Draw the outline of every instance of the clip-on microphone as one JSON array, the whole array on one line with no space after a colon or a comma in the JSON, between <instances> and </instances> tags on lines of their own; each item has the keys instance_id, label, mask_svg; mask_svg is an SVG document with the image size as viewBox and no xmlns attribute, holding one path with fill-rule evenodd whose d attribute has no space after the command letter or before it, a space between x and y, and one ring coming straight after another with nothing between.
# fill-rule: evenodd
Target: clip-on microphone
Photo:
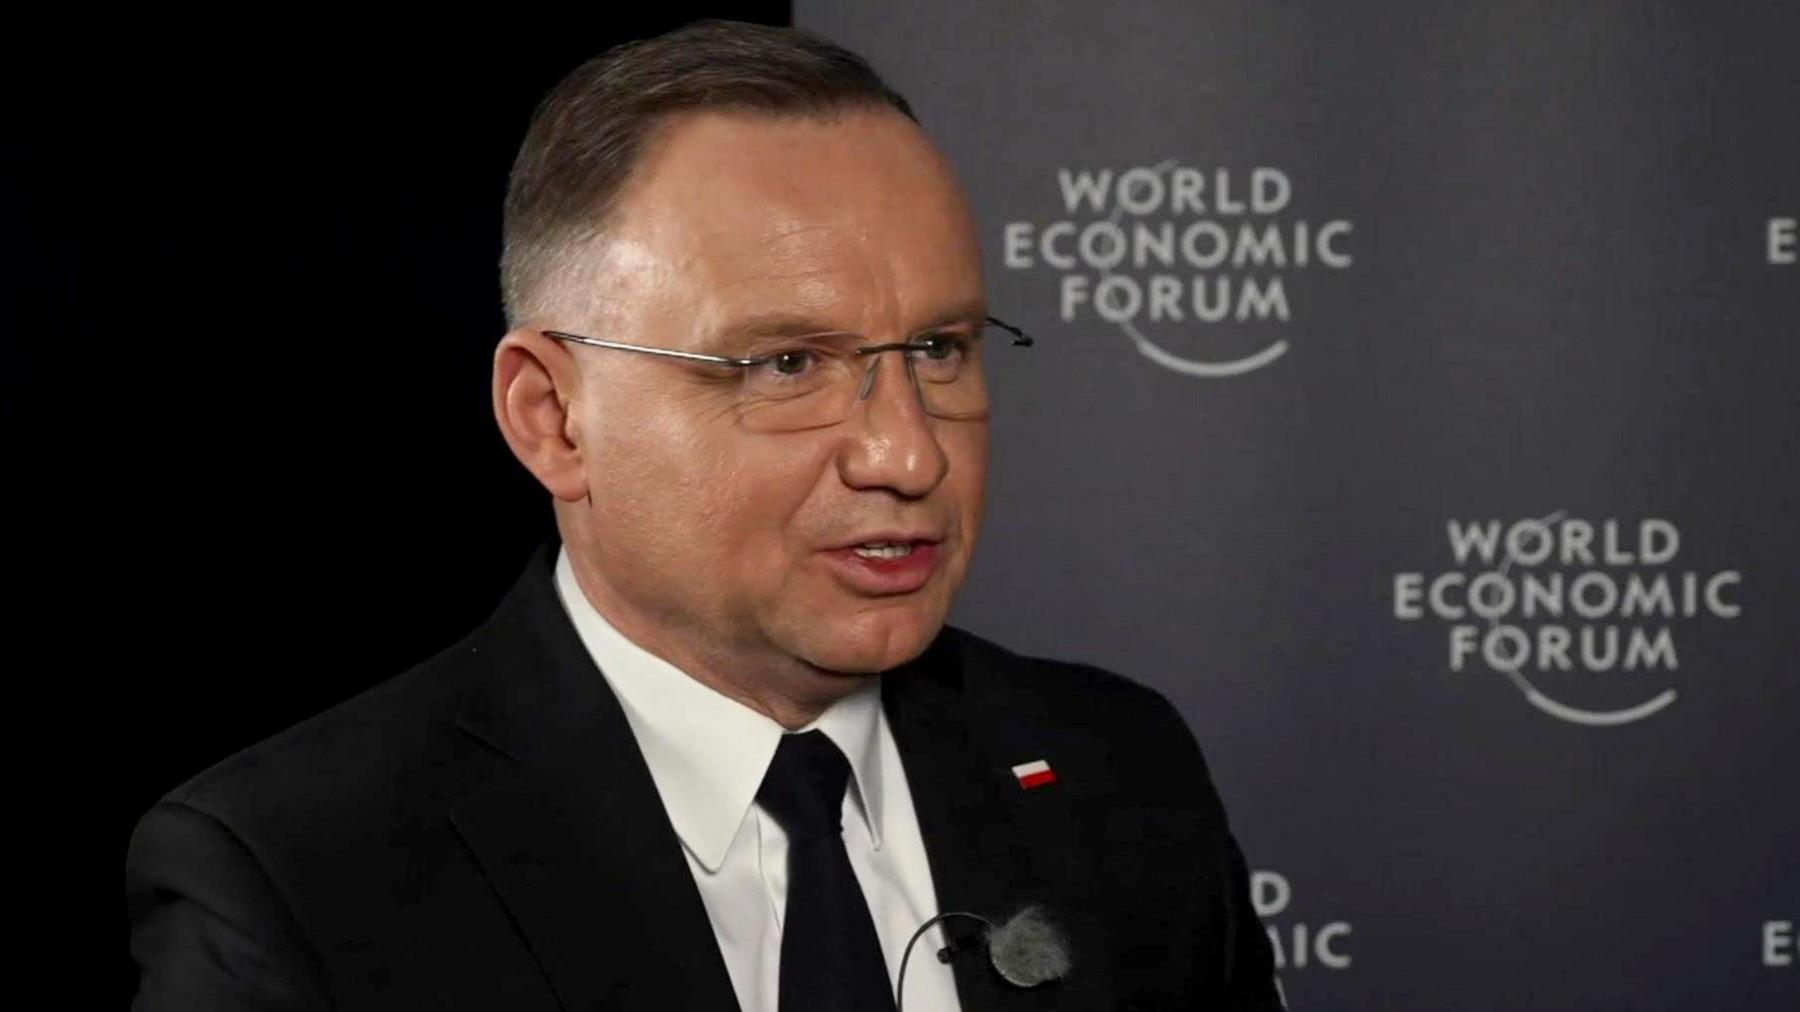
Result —
<instances>
[{"instance_id":1,"label":"clip-on microphone","mask_svg":"<svg viewBox=\"0 0 1800 1012\"><path fill-rule=\"evenodd\" d=\"M896 985L896 1012L903 1012L903 994L906 969L914 945L928 929L940 922L953 917L969 918L984 924L982 939L988 951L990 963L1004 980L1018 988L1029 988L1067 976L1071 965L1066 940L1060 930L1050 922L1040 906L1028 905L999 925L978 914L961 911L945 912L930 918L916 930L904 950ZM948 945L937 953L940 961L947 963L952 949Z\"/></svg>"}]
</instances>

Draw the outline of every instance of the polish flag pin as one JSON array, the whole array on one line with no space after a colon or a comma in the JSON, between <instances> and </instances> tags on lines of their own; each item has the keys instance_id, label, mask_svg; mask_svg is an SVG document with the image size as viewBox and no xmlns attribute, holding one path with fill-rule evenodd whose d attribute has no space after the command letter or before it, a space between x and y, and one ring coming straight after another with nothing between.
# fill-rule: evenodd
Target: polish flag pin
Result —
<instances>
[{"instance_id":1,"label":"polish flag pin","mask_svg":"<svg viewBox=\"0 0 1800 1012\"><path fill-rule=\"evenodd\" d=\"M1032 789L1056 783L1057 776L1048 762L1040 760L1013 766L1012 771L1022 789Z\"/></svg>"}]
</instances>

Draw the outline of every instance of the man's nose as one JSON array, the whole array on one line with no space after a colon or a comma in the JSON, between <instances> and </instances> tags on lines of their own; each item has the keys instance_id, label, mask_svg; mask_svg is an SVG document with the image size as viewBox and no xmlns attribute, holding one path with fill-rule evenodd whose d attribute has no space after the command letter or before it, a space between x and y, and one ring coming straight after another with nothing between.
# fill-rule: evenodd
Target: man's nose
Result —
<instances>
[{"instance_id":1,"label":"man's nose","mask_svg":"<svg viewBox=\"0 0 1800 1012\"><path fill-rule=\"evenodd\" d=\"M846 439L838 457L841 476L851 488L887 488L907 498L924 497L943 480L950 463L933 430L931 417L926 413L906 354L898 351L876 354L861 384L846 425Z\"/></svg>"}]
</instances>

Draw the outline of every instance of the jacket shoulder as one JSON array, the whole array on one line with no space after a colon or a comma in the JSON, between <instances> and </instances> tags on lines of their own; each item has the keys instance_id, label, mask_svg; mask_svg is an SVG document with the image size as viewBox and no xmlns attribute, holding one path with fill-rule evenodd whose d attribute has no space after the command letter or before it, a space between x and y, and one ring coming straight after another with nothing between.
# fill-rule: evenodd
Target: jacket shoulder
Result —
<instances>
[{"instance_id":1,"label":"jacket shoulder","mask_svg":"<svg viewBox=\"0 0 1800 1012\"><path fill-rule=\"evenodd\" d=\"M161 799L201 810L227 824L282 822L282 812L302 813L314 827L336 816L362 816L385 799L429 787L432 770L443 770L467 738L456 731L456 718L475 654L479 651L483 630L478 629L428 659L282 731L222 759L166 793Z\"/></svg>"}]
</instances>

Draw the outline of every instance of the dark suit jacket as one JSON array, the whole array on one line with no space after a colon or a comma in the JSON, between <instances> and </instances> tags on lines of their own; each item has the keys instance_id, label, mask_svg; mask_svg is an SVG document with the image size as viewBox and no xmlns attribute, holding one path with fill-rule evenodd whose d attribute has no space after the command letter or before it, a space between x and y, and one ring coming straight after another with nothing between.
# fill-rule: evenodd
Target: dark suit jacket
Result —
<instances>
[{"instance_id":1,"label":"dark suit jacket","mask_svg":"<svg viewBox=\"0 0 1800 1012\"><path fill-rule=\"evenodd\" d=\"M404 674L222 762L174 790L142 817L130 843L127 874L132 951L141 968L138 1010L252 1009L723 1010L737 1007L724 963L677 839L620 708L564 613L551 579L555 545L543 546L491 618L461 642ZM947 628L921 658L884 677L883 700L913 793L941 909L1006 915L1027 901L1041 901L1069 932L1074 968L1067 980L1024 992L1001 982L977 945L958 947L953 968L964 1009L1275 1009L1270 946L1249 905L1246 870L1194 740L1172 707L1157 693L1092 667L1021 657L965 632ZM1009 768L1048 759L1059 781L1024 791Z\"/></svg>"}]
</instances>

